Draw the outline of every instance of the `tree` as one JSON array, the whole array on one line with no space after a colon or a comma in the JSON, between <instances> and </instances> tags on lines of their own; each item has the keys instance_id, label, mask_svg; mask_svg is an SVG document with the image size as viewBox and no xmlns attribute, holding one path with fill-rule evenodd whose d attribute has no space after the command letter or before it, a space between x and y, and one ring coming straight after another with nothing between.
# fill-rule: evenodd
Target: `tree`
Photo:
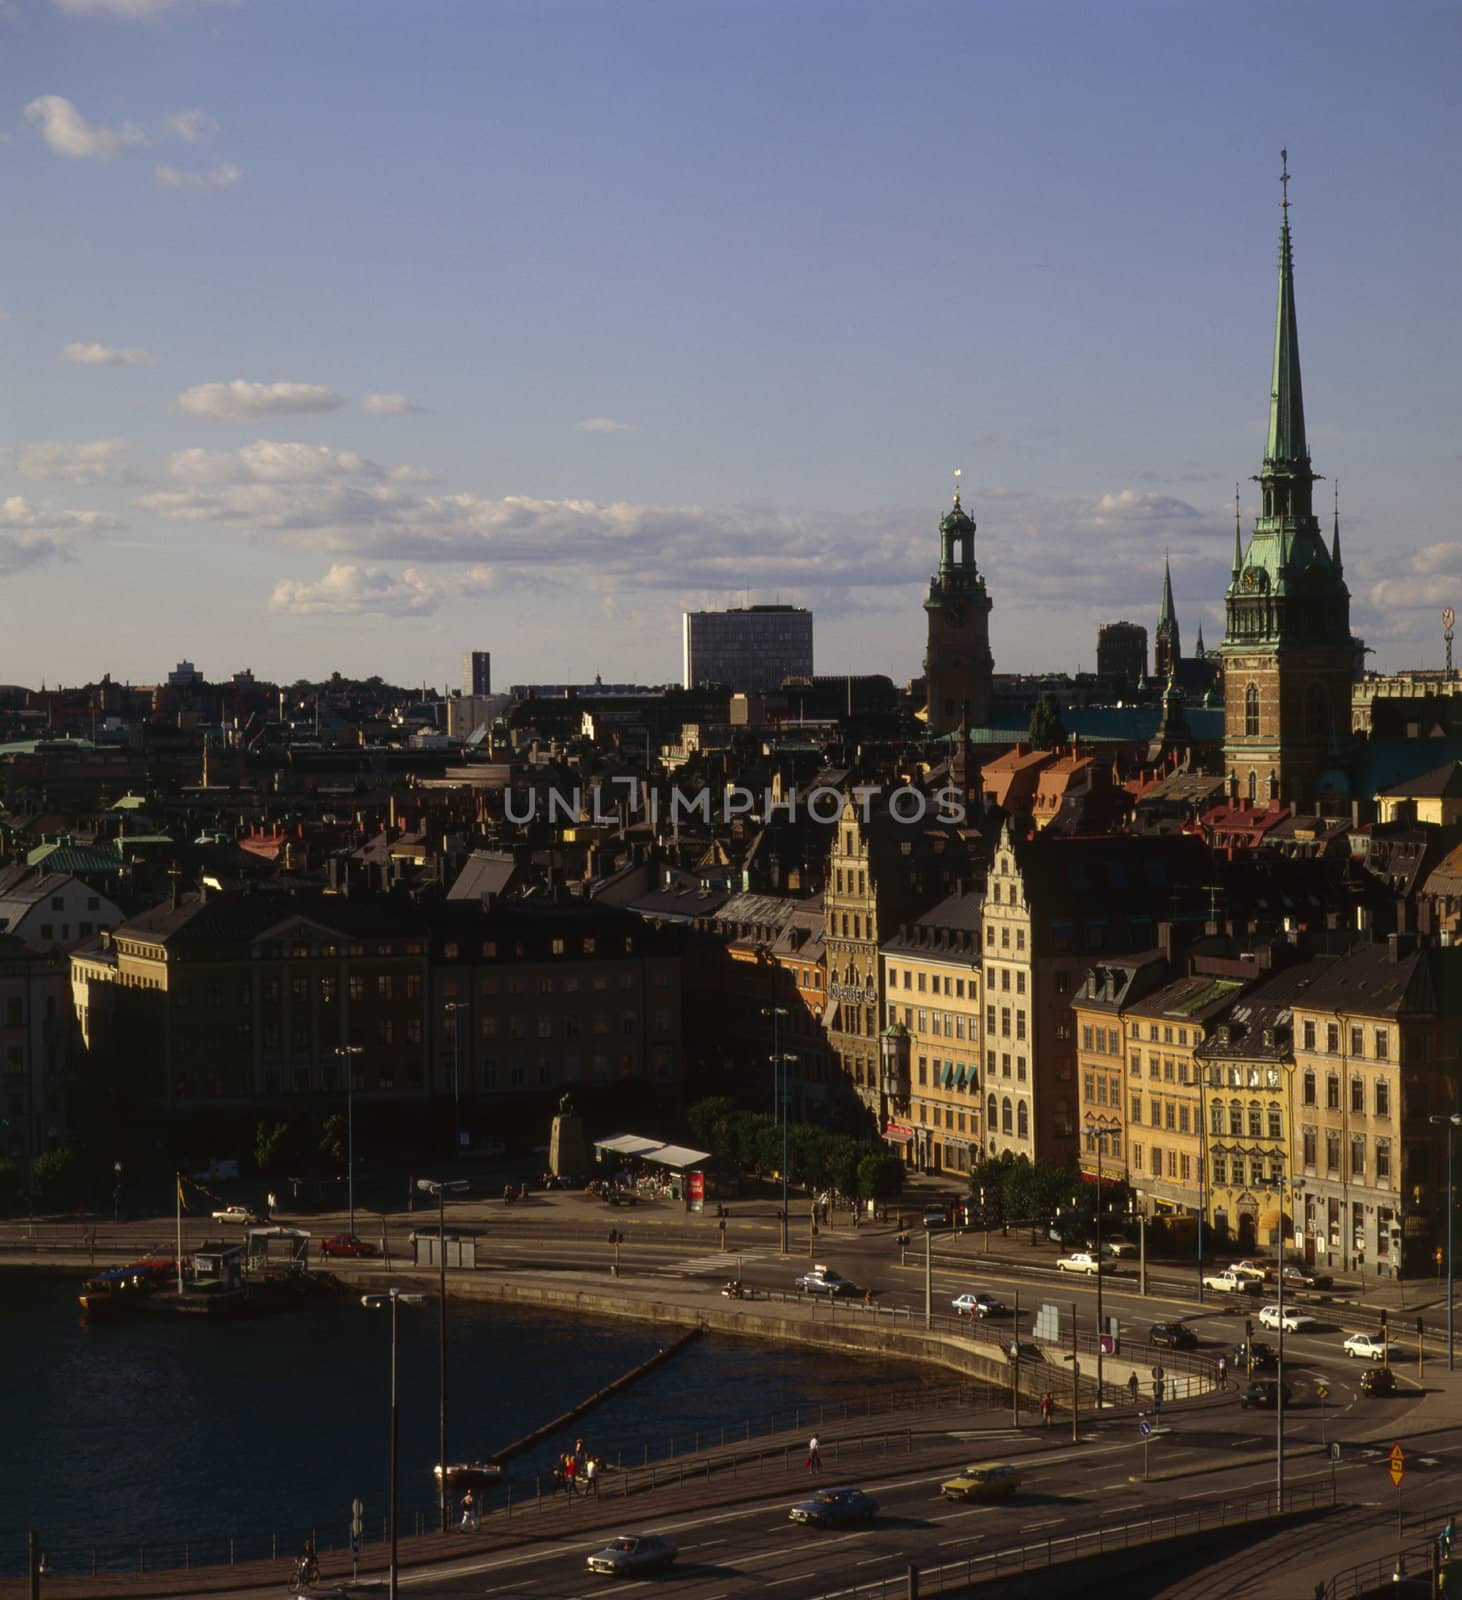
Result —
<instances>
[{"instance_id":1,"label":"tree","mask_svg":"<svg viewBox=\"0 0 1462 1600\"><path fill-rule=\"evenodd\" d=\"M1065 744L1067 736L1056 695L1049 693L1044 693L1039 696L1031 715L1028 731L1028 741L1033 748L1046 750L1058 748Z\"/></svg>"},{"instance_id":2,"label":"tree","mask_svg":"<svg viewBox=\"0 0 1462 1600\"><path fill-rule=\"evenodd\" d=\"M79 1188L79 1175L74 1152L68 1149L42 1152L32 1164L31 1177L33 1201L42 1210L69 1210L77 1203Z\"/></svg>"},{"instance_id":3,"label":"tree","mask_svg":"<svg viewBox=\"0 0 1462 1600\"><path fill-rule=\"evenodd\" d=\"M329 1168L338 1169L344 1166L347 1156L345 1118L338 1112L326 1117L323 1122L318 1146L320 1154Z\"/></svg>"},{"instance_id":4,"label":"tree","mask_svg":"<svg viewBox=\"0 0 1462 1600\"><path fill-rule=\"evenodd\" d=\"M896 1198L901 1192L905 1176L905 1166L900 1157L890 1152L873 1151L862 1156L857 1166L857 1192L860 1198L884 1201Z\"/></svg>"},{"instance_id":5,"label":"tree","mask_svg":"<svg viewBox=\"0 0 1462 1600\"><path fill-rule=\"evenodd\" d=\"M271 1125L260 1121L257 1130L255 1152L255 1161L259 1170L266 1173L277 1169L281 1163L290 1134L289 1123L277 1122Z\"/></svg>"}]
</instances>

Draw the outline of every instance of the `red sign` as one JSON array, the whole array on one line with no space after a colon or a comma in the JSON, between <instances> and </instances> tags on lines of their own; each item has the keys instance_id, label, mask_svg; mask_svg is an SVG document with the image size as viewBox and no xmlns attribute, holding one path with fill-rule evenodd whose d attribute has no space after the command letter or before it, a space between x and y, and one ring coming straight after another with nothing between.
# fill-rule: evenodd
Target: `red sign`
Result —
<instances>
[{"instance_id":1,"label":"red sign","mask_svg":"<svg viewBox=\"0 0 1462 1600\"><path fill-rule=\"evenodd\" d=\"M705 1176L702 1170L691 1170L687 1176L687 1199L693 1204L704 1202L705 1184Z\"/></svg>"},{"instance_id":2,"label":"red sign","mask_svg":"<svg viewBox=\"0 0 1462 1600\"><path fill-rule=\"evenodd\" d=\"M885 1128L884 1137L888 1142L900 1145L906 1144L912 1141L914 1137L913 1129L890 1121Z\"/></svg>"}]
</instances>

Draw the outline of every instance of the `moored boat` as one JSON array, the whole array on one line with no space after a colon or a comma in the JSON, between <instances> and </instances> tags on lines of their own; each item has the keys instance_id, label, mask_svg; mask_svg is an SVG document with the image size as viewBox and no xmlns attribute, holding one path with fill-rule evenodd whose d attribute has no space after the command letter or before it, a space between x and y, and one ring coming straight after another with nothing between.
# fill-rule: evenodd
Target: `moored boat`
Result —
<instances>
[{"instance_id":1,"label":"moored boat","mask_svg":"<svg viewBox=\"0 0 1462 1600\"><path fill-rule=\"evenodd\" d=\"M79 1300L83 1312L90 1318L116 1315L131 1311L143 1300L170 1284L176 1278L177 1264L172 1259L146 1258L122 1266L104 1270L84 1281Z\"/></svg>"}]
</instances>

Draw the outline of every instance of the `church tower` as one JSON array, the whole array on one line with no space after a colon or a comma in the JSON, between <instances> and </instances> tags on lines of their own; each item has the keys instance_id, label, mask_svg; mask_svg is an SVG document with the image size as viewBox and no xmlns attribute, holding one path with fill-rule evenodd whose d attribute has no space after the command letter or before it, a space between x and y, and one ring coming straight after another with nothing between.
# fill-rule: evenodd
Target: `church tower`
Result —
<instances>
[{"instance_id":1,"label":"church tower","mask_svg":"<svg viewBox=\"0 0 1462 1600\"><path fill-rule=\"evenodd\" d=\"M1351 687L1362 646L1350 632L1349 600L1337 541L1328 549L1312 507L1313 473L1305 433L1287 194L1287 151L1284 158L1278 294L1267 443L1259 476L1261 506L1246 550L1242 548L1237 516L1231 581L1225 593L1226 631L1221 650L1225 703L1224 761L1231 793L1259 805L1274 797L1292 805L1308 805L1316 796L1321 776L1333 788L1334 749L1347 750L1351 723Z\"/></svg>"},{"instance_id":2,"label":"church tower","mask_svg":"<svg viewBox=\"0 0 1462 1600\"><path fill-rule=\"evenodd\" d=\"M1165 555L1163 592L1159 619L1155 631L1153 677L1165 683L1175 676L1181 655L1180 634L1174 606L1169 563Z\"/></svg>"},{"instance_id":3,"label":"church tower","mask_svg":"<svg viewBox=\"0 0 1462 1600\"><path fill-rule=\"evenodd\" d=\"M965 723L971 726L987 726L991 716L993 660L989 645L989 615L992 605L983 576L977 571L974 554L975 523L962 509L957 486L953 506L940 523L940 564L923 605L927 614L928 640L925 661L929 734L946 735Z\"/></svg>"}]
</instances>

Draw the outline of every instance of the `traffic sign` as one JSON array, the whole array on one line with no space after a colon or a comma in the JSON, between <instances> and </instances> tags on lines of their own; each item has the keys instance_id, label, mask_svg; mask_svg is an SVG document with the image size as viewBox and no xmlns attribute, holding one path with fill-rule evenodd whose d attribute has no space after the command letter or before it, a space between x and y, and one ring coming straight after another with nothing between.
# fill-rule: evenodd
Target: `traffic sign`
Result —
<instances>
[{"instance_id":1,"label":"traffic sign","mask_svg":"<svg viewBox=\"0 0 1462 1600\"><path fill-rule=\"evenodd\" d=\"M358 1538L363 1530L363 1502L359 1497L352 1500L351 1511L352 1515L351 1530L353 1537Z\"/></svg>"},{"instance_id":2,"label":"traffic sign","mask_svg":"<svg viewBox=\"0 0 1462 1600\"><path fill-rule=\"evenodd\" d=\"M1160 1365L1155 1365L1151 1370L1151 1375L1154 1380L1160 1382L1164 1379L1165 1375L1164 1368Z\"/></svg>"},{"instance_id":3,"label":"traffic sign","mask_svg":"<svg viewBox=\"0 0 1462 1600\"><path fill-rule=\"evenodd\" d=\"M1323 1401L1329 1397L1329 1388L1323 1381L1316 1384L1316 1393L1318 1398Z\"/></svg>"},{"instance_id":4,"label":"traffic sign","mask_svg":"<svg viewBox=\"0 0 1462 1600\"><path fill-rule=\"evenodd\" d=\"M1399 1442L1393 1445L1388 1457L1388 1470L1394 1486L1399 1487L1405 1475L1405 1456Z\"/></svg>"},{"instance_id":5,"label":"traffic sign","mask_svg":"<svg viewBox=\"0 0 1462 1600\"><path fill-rule=\"evenodd\" d=\"M1140 1430L1143 1436L1148 1438L1152 1433L1152 1425L1147 1419L1143 1418L1139 1423Z\"/></svg>"},{"instance_id":6,"label":"traffic sign","mask_svg":"<svg viewBox=\"0 0 1462 1600\"><path fill-rule=\"evenodd\" d=\"M1341 1458L1341 1446L1339 1442L1331 1442L1328 1447L1328 1454L1331 1462L1338 1462Z\"/></svg>"}]
</instances>

